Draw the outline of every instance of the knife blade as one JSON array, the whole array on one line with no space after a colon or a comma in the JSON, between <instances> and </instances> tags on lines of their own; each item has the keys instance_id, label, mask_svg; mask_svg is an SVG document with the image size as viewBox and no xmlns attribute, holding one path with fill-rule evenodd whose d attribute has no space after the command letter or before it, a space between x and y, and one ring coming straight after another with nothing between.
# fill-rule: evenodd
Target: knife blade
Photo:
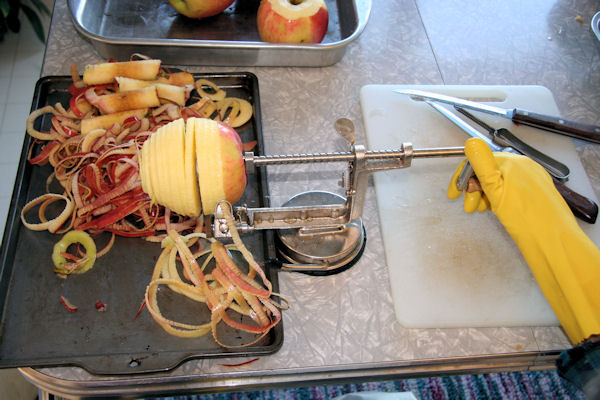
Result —
<instances>
[{"instance_id":1,"label":"knife blade","mask_svg":"<svg viewBox=\"0 0 600 400\"><path fill-rule=\"evenodd\" d=\"M415 98L441 102L461 107L496 115L510 119L515 123L530 126L552 132L596 143L600 143L600 126L590 124L526 110L518 108L508 109L437 93L413 89L398 89L393 92L410 96Z\"/></svg>"},{"instance_id":2,"label":"knife blade","mask_svg":"<svg viewBox=\"0 0 600 400\"><path fill-rule=\"evenodd\" d=\"M598 212L598 205L590 199L572 190L554 177L552 177L554 185L573 213L574 216L590 224L594 224L597 218ZM470 135L470 136L482 139L492 148L492 151L500 151L520 154L519 152L510 147L502 147L496 144L486 136L465 122L455 114L444 107L431 101L425 100L425 102L435 109ZM467 161L460 173L456 184L458 191L463 191L466 187L469 179L474 176L474 172L469 162Z\"/></svg>"},{"instance_id":3,"label":"knife blade","mask_svg":"<svg viewBox=\"0 0 600 400\"><path fill-rule=\"evenodd\" d=\"M504 151L507 152L517 153L518 152L509 147L503 147L495 143L487 136L476 129L452 112L440 105L426 99L425 102L435 109L467 133L473 137L479 138L483 140L493 151L500 152Z\"/></svg>"},{"instance_id":4,"label":"knife blade","mask_svg":"<svg viewBox=\"0 0 600 400\"><path fill-rule=\"evenodd\" d=\"M516 152L509 148L505 148L500 146L495 143L488 137L471 126L456 115L445 108L429 100L423 100L429 105L435 109L460 128L471 136L482 140L494 151L499 152L503 151ZM456 183L456 187L460 192L466 189L469 179L474 176L474 171L468 160L467 161L460 173Z\"/></svg>"}]
</instances>

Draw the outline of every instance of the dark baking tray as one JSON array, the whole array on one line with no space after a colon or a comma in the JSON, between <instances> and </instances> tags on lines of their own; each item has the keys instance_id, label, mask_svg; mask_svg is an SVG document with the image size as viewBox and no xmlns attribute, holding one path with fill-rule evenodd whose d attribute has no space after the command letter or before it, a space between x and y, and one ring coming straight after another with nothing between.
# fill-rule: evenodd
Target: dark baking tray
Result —
<instances>
[{"instance_id":1,"label":"dark baking tray","mask_svg":"<svg viewBox=\"0 0 600 400\"><path fill-rule=\"evenodd\" d=\"M169 370L188 359L237 356L260 356L276 352L283 342L283 330L281 322L256 345L239 349L226 349L216 344L210 333L200 338L188 339L174 337L163 331L145 310L135 319L156 260L161 251L159 243L150 243L138 238L118 238L108 254L97 260L93 269L82 275L61 279L54 274L51 256L53 245L60 239L59 235L28 230L20 222L20 211L27 202L45 192L46 180L53 168L32 166L25 160L32 140L29 134L25 137L2 244L0 272L0 367L47 366L76 365L96 374L126 374ZM258 140L257 154L264 154L258 81L252 73L224 73L220 74L195 74L196 78L206 78L226 89L229 95L249 100L254 106L254 119L237 129L243 141ZM42 78L37 82L31 110L59 102L68 105L70 77L55 76ZM196 324L210 320L205 306L182 301L181 297L174 295L165 299L160 308L180 320ZM261 169L248 176L248 186L240 202L252 207L269 207L269 200L266 171ZM259 261L275 257L273 232L261 231L242 237ZM249 343L253 335L221 327L220 337L229 344ZM67 311L58 300L62 294L80 308L74 313ZM266 269L274 291L278 290L277 270ZM51 119L47 116L36 121L37 129L49 127ZM99 312L94 308L98 299L107 305L106 312ZM193 320L192 315L200 315L198 320Z\"/></svg>"}]
</instances>

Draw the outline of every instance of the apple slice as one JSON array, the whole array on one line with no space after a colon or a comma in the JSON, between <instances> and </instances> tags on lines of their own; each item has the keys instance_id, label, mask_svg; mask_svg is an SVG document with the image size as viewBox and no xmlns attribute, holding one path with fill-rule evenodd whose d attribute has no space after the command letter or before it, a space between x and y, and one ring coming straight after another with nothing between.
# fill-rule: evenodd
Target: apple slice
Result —
<instances>
[{"instance_id":1,"label":"apple slice","mask_svg":"<svg viewBox=\"0 0 600 400\"><path fill-rule=\"evenodd\" d=\"M170 74L167 76L160 76L153 80L144 80L117 76L115 78L121 87L121 80L127 80L123 83L127 88L121 88L121 90L131 90L149 86L158 83L169 85L184 87L195 83L193 75L187 72L175 72Z\"/></svg>"},{"instance_id":2,"label":"apple slice","mask_svg":"<svg viewBox=\"0 0 600 400\"><path fill-rule=\"evenodd\" d=\"M184 136L185 123L181 118L159 128L155 133L156 139L155 155L156 159L156 165L153 165L153 170L157 173L160 178L159 183L161 190L158 192L162 195L160 201L163 205L178 213L183 213L183 209L181 199L181 193L178 193L177 181L181 179L180 176L183 174L182 167L183 134Z\"/></svg>"},{"instance_id":3,"label":"apple slice","mask_svg":"<svg viewBox=\"0 0 600 400\"><path fill-rule=\"evenodd\" d=\"M118 112L144 108L158 107L160 104L156 88L151 86L139 89L108 94L100 96L96 95L93 88L88 89L85 93L86 100L100 109L103 114L109 114Z\"/></svg>"},{"instance_id":4,"label":"apple slice","mask_svg":"<svg viewBox=\"0 0 600 400\"><path fill-rule=\"evenodd\" d=\"M156 92L161 104L168 102L184 106L186 102L186 91L185 87L161 83L157 80L153 81L146 81L123 77L115 77L119 87L119 92L124 92L128 91L139 90L143 88L154 87L156 88Z\"/></svg>"},{"instance_id":5,"label":"apple slice","mask_svg":"<svg viewBox=\"0 0 600 400\"><path fill-rule=\"evenodd\" d=\"M247 180L242 152L242 146L240 138L234 129L220 122L208 119L198 118L195 123L196 161L202 208L205 215L214 213L218 201L226 200L233 204L241 198L246 186Z\"/></svg>"},{"instance_id":6,"label":"apple slice","mask_svg":"<svg viewBox=\"0 0 600 400\"><path fill-rule=\"evenodd\" d=\"M140 164L142 184L142 189L149 194L152 200L182 215L191 216L196 216L200 214L201 209L193 159L195 147L193 141L188 136L193 134L193 129L188 132L186 128L186 122L181 118L161 127L147 139L142 148ZM191 157L192 162L188 162Z\"/></svg>"},{"instance_id":7,"label":"apple slice","mask_svg":"<svg viewBox=\"0 0 600 400\"><path fill-rule=\"evenodd\" d=\"M118 85L119 92L136 90L152 86L154 81L149 81L130 78L124 77L114 77Z\"/></svg>"},{"instance_id":8,"label":"apple slice","mask_svg":"<svg viewBox=\"0 0 600 400\"><path fill-rule=\"evenodd\" d=\"M141 155L139 158L139 164L142 190L150 196L152 203L157 203L157 199L155 197L155 191L153 187L150 172L150 168L151 162L150 157L151 155L149 150L150 148L150 144L142 146L142 150ZM151 135L143 144L149 143L152 139Z\"/></svg>"},{"instance_id":9,"label":"apple slice","mask_svg":"<svg viewBox=\"0 0 600 400\"><path fill-rule=\"evenodd\" d=\"M147 108L126 111L94 117L88 118L81 120L81 134L84 135L95 129L108 129L116 123L121 124L129 118L134 117L141 119L145 117L148 112Z\"/></svg>"},{"instance_id":10,"label":"apple slice","mask_svg":"<svg viewBox=\"0 0 600 400\"><path fill-rule=\"evenodd\" d=\"M172 196L177 207L175 209L180 214L188 216L196 216L200 214L201 210L199 192L197 185L194 160L195 156L195 149L193 142L194 130L188 130L193 123L187 123L183 119L179 119L177 123L171 128L171 136L167 139L169 148L168 155L168 163L165 168L170 172L170 176ZM187 144L191 148L186 148Z\"/></svg>"},{"instance_id":11,"label":"apple slice","mask_svg":"<svg viewBox=\"0 0 600 400\"><path fill-rule=\"evenodd\" d=\"M112 62L96 64L86 66L83 75L83 80L86 85L95 85L112 83L117 76L126 77L143 80L152 80L156 79L160 69L161 61L152 59L150 60L141 60L122 62Z\"/></svg>"},{"instance_id":12,"label":"apple slice","mask_svg":"<svg viewBox=\"0 0 600 400\"><path fill-rule=\"evenodd\" d=\"M192 74L188 72L173 72L168 74L168 76L160 76L153 82L159 83L163 83L171 85L179 86L194 85L194 78Z\"/></svg>"},{"instance_id":13,"label":"apple slice","mask_svg":"<svg viewBox=\"0 0 600 400\"><path fill-rule=\"evenodd\" d=\"M323 39L327 31L329 15L327 7L324 0L262 0L258 9L257 18L257 24L259 35L263 41L267 42L282 43L320 43Z\"/></svg>"},{"instance_id":14,"label":"apple slice","mask_svg":"<svg viewBox=\"0 0 600 400\"><path fill-rule=\"evenodd\" d=\"M120 90L131 90L154 85L158 83L182 87L191 85L193 86L195 82L192 74L185 72L176 72L168 75L167 77L161 76L154 80L143 80L124 77L114 77L119 84Z\"/></svg>"},{"instance_id":15,"label":"apple slice","mask_svg":"<svg viewBox=\"0 0 600 400\"><path fill-rule=\"evenodd\" d=\"M157 203L163 205L170 207L167 203L165 196L166 194L170 193L169 189L165 187L163 173L167 173L161 167L161 162L162 152L158 143L160 135L160 128L151 136L151 140L149 144L149 152L150 156L148 164L149 171L149 175L154 193L153 193ZM162 187L165 190L161 190Z\"/></svg>"},{"instance_id":16,"label":"apple slice","mask_svg":"<svg viewBox=\"0 0 600 400\"><path fill-rule=\"evenodd\" d=\"M170 102L181 106L185 106L186 102L186 91L184 87L160 83L156 83L155 85L158 96L161 103Z\"/></svg>"},{"instance_id":17,"label":"apple slice","mask_svg":"<svg viewBox=\"0 0 600 400\"><path fill-rule=\"evenodd\" d=\"M197 185L196 158L195 135L195 118L187 118L184 141L184 155L183 160L184 164L183 175L183 184L186 188L195 189L189 191L186 199L187 201L187 210L186 215L191 216L196 216L201 214L202 210L200 195Z\"/></svg>"}]
</instances>

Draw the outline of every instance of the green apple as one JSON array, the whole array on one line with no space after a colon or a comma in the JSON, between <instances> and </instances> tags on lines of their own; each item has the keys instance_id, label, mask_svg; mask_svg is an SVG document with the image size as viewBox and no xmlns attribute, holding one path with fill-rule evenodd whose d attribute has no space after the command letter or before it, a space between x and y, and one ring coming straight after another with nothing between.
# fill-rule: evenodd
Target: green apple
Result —
<instances>
[{"instance_id":1,"label":"green apple","mask_svg":"<svg viewBox=\"0 0 600 400\"><path fill-rule=\"evenodd\" d=\"M204 18L216 15L222 12L232 4L234 0L169 0L169 2L174 9L184 16L191 18Z\"/></svg>"},{"instance_id":2,"label":"green apple","mask_svg":"<svg viewBox=\"0 0 600 400\"><path fill-rule=\"evenodd\" d=\"M257 15L257 25L259 34L262 40L266 42L283 43L320 43L323 39L327 31L328 23L328 10L324 0L262 0L259 7Z\"/></svg>"}]
</instances>

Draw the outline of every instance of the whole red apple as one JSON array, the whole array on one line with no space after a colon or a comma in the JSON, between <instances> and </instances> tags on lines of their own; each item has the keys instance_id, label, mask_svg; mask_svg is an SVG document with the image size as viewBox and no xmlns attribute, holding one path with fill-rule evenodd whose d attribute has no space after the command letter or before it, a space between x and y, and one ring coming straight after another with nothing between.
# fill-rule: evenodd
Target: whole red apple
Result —
<instances>
[{"instance_id":1,"label":"whole red apple","mask_svg":"<svg viewBox=\"0 0 600 400\"><path fill-rule=\"evenodd\" d=\"M262 0L259 7L257 15L257 25L259 34L262 40L266 42L283 43L320 43L323 39L327 31L328 23L328 10L324 0Z\"/></svg>"},{"instance_id":2,"label":"whole red apple","mask_svg":"<svg viewBox=\"0 0 600 400\"><path fill-rule=\"evenodd\" d=\"M204 18L216 15L222 12L232 4L234 0L169 0L169 2L174 9L184 16L191 18Z\"/></svg>"}]
</instances>

